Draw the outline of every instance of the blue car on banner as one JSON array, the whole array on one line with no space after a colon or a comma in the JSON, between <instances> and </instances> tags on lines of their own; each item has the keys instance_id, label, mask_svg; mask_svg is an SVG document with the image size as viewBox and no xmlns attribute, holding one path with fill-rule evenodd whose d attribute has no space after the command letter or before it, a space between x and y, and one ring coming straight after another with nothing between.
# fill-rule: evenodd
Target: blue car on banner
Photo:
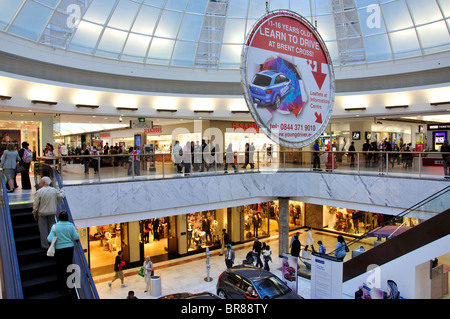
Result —
<instances>
[{"instance_id":1,"label":"blue car on banner","mask_svg":"<svg viewBox=\"0 0 450 319\"><path fill-rule=\"evenodd\" d=\"M283 99L290 91L292 87L291 80L282 73L270 70L266 70L256 74L253 79L249 87L253 102L259 105L267 106L272 105L278 109L280 106Z\"/></svg>"}]
</instances>

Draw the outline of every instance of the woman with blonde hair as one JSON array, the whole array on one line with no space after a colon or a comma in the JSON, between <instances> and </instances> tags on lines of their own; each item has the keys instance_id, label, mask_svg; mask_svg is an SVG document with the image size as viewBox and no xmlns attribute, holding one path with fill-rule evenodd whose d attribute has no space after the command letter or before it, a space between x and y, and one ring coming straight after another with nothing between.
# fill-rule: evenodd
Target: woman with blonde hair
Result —
<instances>
[{"instance_id":1,"label":"woman with blonde hair","mask_svg":"<svg viewBox=\"0 0 450 319\"><path fill-rule=\"evenodd\" d=\"M146 285L146 289L144 292L146 293L149 289L150 277L153 276L154 271L153 270L153 264L151 261L149 256L147 256L145 260L143 265L144 271L144 278Z\"/></svg>"}]
</instances>

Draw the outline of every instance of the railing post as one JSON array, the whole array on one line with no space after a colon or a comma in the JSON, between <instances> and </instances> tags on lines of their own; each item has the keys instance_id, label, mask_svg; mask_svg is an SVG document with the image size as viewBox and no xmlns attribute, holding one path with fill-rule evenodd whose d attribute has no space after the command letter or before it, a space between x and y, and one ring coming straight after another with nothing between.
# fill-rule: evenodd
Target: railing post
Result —
<instances>
[{"instance_id":1,"label":"railing post","mask_svg":"<svg viewBox=\"0 0 450 319\"><path fill-rule=\"evenodd\" d=\"M166 154L162 153L162 177L165 178L165 155Z\"/></svg>"},{"instance_id":2,"label":"railing post","mask_svg":"<svg viewBox=\"0 0 450 319\"><path fill-rule=\"evenodd\" d=\"M260 172L259 162L260 158L259 149L257 152L257 171Z\"/></svg>"},{"instance_id":3,"label":"railing post","mask_svg":"<svg viewBox=\"0 0 450 319\"><path fill-rule=\"evenodd\" d=\"M422 160L420 152L419 154L419 178L421 177L422 171Z\"/></svg>"},{"instance_id":4,"label":"railing post","mask_svg":"<svg viewBox=\"0 0 450 319\"><path fill-rule=\"evenodd\" d=\"M360 152L358 152L357 155L357 171L359 175L360 173Z\"/></svg>"},{"instance_id":5,"label":"railing post","mask_svg":"<svg viewBox=\"0 0 450 319\"><path fill-rule=\"evenodd\" d=\"M386 175L388 175L389 167L389 154L390 153L386 152Z\"/></svg>"},{"instance_id":6,"label":"railing post","mask_svg":"<svg viewBox=\"0 0 450 319\"><path fill-rule=\"evenodd\" d=\"M286 169L285 154L287 152L283 151L283 168L284 172Z\"/></svg>"},{"instance_id":7,"label":"railing post","mask_svg":"<svg viewBox=\"0 0 450 319\"><path fill-rule=\"evenodd\" d=\"M101 175L100 177L101 173L100 171L101 167L101 158L99 155L97 163L98 167L97 165L98 171L98 179L100 183L101 180Z\"/></svg>"},{"instance_id":8,"label":"railing post","mask_svg":"<svg viewBox=\"0 0 450 319\"><path fill-rule=\"evenodd\" d=\"M134 166L135 168L134 156L132 155L130 155L131 160L132 166L131 165L132 175L132 180L135 180L135 175Z\"/></svg>"}]
</instances>

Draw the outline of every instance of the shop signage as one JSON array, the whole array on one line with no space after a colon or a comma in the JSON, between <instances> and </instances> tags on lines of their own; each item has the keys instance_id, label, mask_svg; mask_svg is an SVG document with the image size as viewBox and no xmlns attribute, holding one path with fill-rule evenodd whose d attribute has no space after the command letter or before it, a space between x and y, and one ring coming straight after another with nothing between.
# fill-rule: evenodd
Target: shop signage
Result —
<instances>
[{"instance_id":1,"label":"shop signage","mask_svg":"<svg viewBox=\"0 0 450 319\"><path fill-rule=\"evenodd\" d=\"M257 124L253 123L248 123L242 122L244 123L232 123L232 129L235 130L242 130L247 131L245 130L251 129L257 132L259 132L259 127Z\"/></svg>"},{"instance_id":2,"label":"shop signage","mask_svg":"<svg viewBox=\"0 0 450 319\"><path fill-rule=\"evenodd\" d=\"M322 133L326 127L330 118L334 101L334 75L330 56L323 40L315 28L303 17L294 12L287 10L276 10L267 13L256 22L248 34L241 56L241 80L244 94L249 110L255 121L269 138L280 145L291 148L301 148L314 142Z\"/></svg>"},{"instance_id":3,"label":"shop signage","mask_svg":"<svg viewBox=\"0 0 450 319\"><path fill-rule=\"evenodd\" d=\"M283 261L282 268L282 274L283 278L282 279L286 284L289 288L291 288L293 292L297 293L298 279L298 272L297 274L298 266L298 257L296 257L289 255L284 254L282 257Z\"/></svg>"},{"instance_id":4,"label":"shop signage","mask_svg":"<svg viewBox=\"0 0 450 319\"><path fill-rule=\"evenodd\" d=\"M440 124L428 124L428 130L450 130L450 123L442 123Z\"/></svg>"},{"instance_id":5,"label":"shop signage","mask_svg":"<svg viewBox=\"0 0 450 319\"><path fill-rule=\"evenodd\" d=\"M311 299L342 299L342 294L343 266L343 262L324 255L313 253L311 260Z\"/></svg>"},{"instance_id":6,"label":"shop signage","mask_svg":"<svg viewBox=\"0 0 450 319\"><path fill-rule=\"evenodd\" d=\"M130 120L130 128L139 128L143 129L148 128L152 128L153 126L153 121L146 122L142 122L138 120Z\"/></svg>"},{"instance_id":7,"label":"shop signage","mask_svg":"<svg viewBox=\"0 0 450 319\"><path fill-rule=\"evenodd\" d=\"M144 129L144 132L148 134L160 134L162 133L162 129L159 127L156 128Z\"/></svg>"}]
</instances>

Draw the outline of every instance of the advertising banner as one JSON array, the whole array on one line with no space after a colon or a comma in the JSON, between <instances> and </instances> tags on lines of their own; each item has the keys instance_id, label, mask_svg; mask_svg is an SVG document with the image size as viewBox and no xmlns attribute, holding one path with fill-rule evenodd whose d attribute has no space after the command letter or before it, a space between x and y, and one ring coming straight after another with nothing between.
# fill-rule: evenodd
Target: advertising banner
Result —
<instances>
[{"instance_id":1,"label":"advertising banner","mask_svg":"<svg viewBox=\"0 0 450 319\"><path fill-rule=\"evenodd\" d=\"M282 279L293 292L297 293L298 273L297 268L298 270L298 257L294 257L290 255L283 255L282 274L283 278Z\"/></svg>"},{"instance_id":2,"label":"advertising banner","mask_svg":"<svg viewBox=\"0 0 450 319\"><path fill-rule=\"evenodd\" d=\"M269 138L280 145L291 148L300 148L310 144L318 138L324 130L330 118L334 101L334 75L330 56L324 43L317 31L305 18L289 10L276 10L267 13L256 22L248 34L241 58L241 79L245 98L250 111L255 121L259 125Z\"/></svg>"}]
</instances>

